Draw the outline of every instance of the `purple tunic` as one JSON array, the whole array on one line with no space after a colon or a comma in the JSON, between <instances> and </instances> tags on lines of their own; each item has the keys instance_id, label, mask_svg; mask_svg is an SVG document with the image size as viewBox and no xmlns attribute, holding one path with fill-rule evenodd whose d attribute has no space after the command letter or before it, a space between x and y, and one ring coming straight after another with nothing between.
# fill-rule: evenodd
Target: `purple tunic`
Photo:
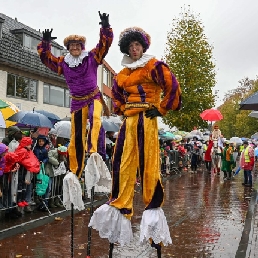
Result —
<instances>
[{"instance_id":1,"label":"purple tunic","mask_svg":"<svg viewBox=\"0 0 258 258\"><path fill-rule=\"evenodd\" d=\"M82 62L83 63L76 67L69 67L67 63L65 63L63 56L57 58L51 54L51 47L49 42L43 41L38 45L38 52L40 56L42 62L49 68L53 71L58 73L59 75L63 74L69 89L72 96L80 97L84 97L93 92L97 87L97 71L98 65L102 64L104 58L108 52L110 46L111 46L113 38L113 33L111 28L100 28L100 38L99 42L96 47L89 52L87 57L86 55ZM100 99L100 93L98 93L93 97L86 100L78 100L72 99L71 104L71 113L75 111L79 110L85 106L94 99Z\"/></svg>"}]
</instances>

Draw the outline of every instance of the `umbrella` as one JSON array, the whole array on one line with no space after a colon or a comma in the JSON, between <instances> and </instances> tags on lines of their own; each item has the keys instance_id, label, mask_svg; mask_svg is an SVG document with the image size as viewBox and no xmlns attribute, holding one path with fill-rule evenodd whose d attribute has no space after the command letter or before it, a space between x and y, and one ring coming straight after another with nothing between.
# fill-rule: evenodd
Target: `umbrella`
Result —
<instances>
[{"instance_id":1,"label":"umbrella","mask_svg":"<svg viewBox=\"0 0 258 258\"><path fill-rule=\"evenodd\" d=\"M186 138L193 139L195 137L199 140L203 139L202 138L201 135L197 134L189 133L183 137Z\"/></svg>"},{"instance_id":2,"label":"umbrella","mask_svg":"<svg viewBox=\"0 0 258 258\"><path fill-rule=\"evenodd\" d=\"M238 144L239 145L240 143L240 145L244 142L240 139L242 138L236 137L231 137L229 140L230 143L233 143L237 145Z\"/></svg>"},{"instance_id":3,"label":"umbrella","mask_svg":"<svg viewBox=\"0 0 258 258\"><path fill-rule=\"evenodd\" d=\"M258 132L257 132L250 137L253 138L258 139Z\"/></svg>"},{"instance_id":4,"label":"umbrella","mask_svg":"<svg viewBox=\"0 0 258 258\"><path fill-rule=\"evenodd\" d=\"M32 110L34 111L41 114L45 115L48 119L54 123L55 123L61 120L58 116L53 113L43 110Z\"/></svg>"},{"instance_id":5,"label":"umbrella","mask_svg":"<svg viewBox=\"0 0 258 258\"><path fill-rule=\"evenodd\" d=\"M174 140L178 142L180 142L182 140L182 136L180 135L173 135L175 136Z\"/></svg>"},{"instance_id":6,"label":"umbrella","mask_svg":"<svg viewBox=\"0 0 258 258\"><path fill-rule=\"evenodd\" d=\"M103 117L101 118L102 122L102 125L105 131L111 131L115 132L119 131L120 127L120 126L122 123L122 121L120 120L115 120L115 118L110 116L111 117Z\"/></svg>"},{"instance_id":7,"label":"umbrella","mask_svg":"<svg viewBox=\"0 0 258 258\"><path fill-rule=\"evenodd\" d=\"M5 108L9 106L6 102L0 99L0 109Z\"/></svg>"},{"instance_id":8,"label":"umbrella","mask_svg":"<svg viewBox=\"0 0 258 258\"><path fill-rule=\"evenodd\" d=\"M110 131L115 132L119 131L119 126L118 126L115 124L114 123L103 120L102 123L102 125L105 131Z\"/></svg>"},{"instance_id":9,"label":"umbrella","mask_svg":"<svg viewBox=\"0 0 258 258\"><path fill-rule=\"evenodd\" d=\"M71 131L71 122L69 121L60 121L56 123L55 123L54 127L57 132L57 136L60 137L61 137L65 138L70 139Z\"/></svg>"},{"instance_id":10,"label":"umbrella","mask_svg":"<svg viewBox=\"0 0 258 258\"><path fill-rule=\"evenodd\" d=\"M39 113L31 111L20 111L16 113L8 118L7 120L15 122L20 124L27 125L34 127L43 127L52 128L53 126L51 121L45 116Z\"/></svg>"},{"instance_id":11,"label":"umbrella","mask_svg":"<svg viewBox=\"0 0 258 258\"><path fill-rule=\"evenodd\" d=\"M168 131L164 132L163 134L159 134L159 138L163 140L173 140L175 137L176 136L172 133Z\"/></svg>"},{"instance_id":12,"label":"umbrella","mask_svg":"<svg viewBox=\"0 0 258 258\"><path fill-rule=\"evenodd\" d=\"M253 111L247 116L251 117L258 118L258 111Z\"/></svg>"},{"instance_id":13,"label":"umbrella","mask_svg":"<svg viewBox=\"0 0 258 258\"><path fill-rule=\"evenodd\" d=\"M61 121L71 121L71 117L67 117L67 116L63 118L62 117Z\"/></svg>"},{"instance_id":14,"label":"umbrella","mask_svg":"<svg viewBox=\"0 0 258 258\"><path fill-rule=\"evenodd\" d=\"M240 103L240 108L238 109L243 110L258 110L258 92L256 92L250 96L246 99Z\"/></svg>"},{"instance_id":15,"label":"umbrella","mask_svg":"<svg viewBox=\"0 0 258 258\"><path fill-rule=\"evenodd\" d=\"M17 122L12 122L7 120L7 118L16 113L19 111L18 107L17 107L12 103L8 101L2 100L0 100L0 128L7 128L12 125L15 125L16 123Z\"/></svg>"},{"instance_id":16,"label":"umbrella","mask_svg":"<svg viewBox=\"0 0 258 258\"><path fill-rule=\"evenodd\" d=\"M223 117L223 116L219 110L215 109L206 109L208 110L204 110L200 115L200 116L203 120L210 121L218 121L224 118Z\"/></svg>"},{"instance_id":17,"label":"umbrella","mask_svg":"<svg viewBox=\"0 0 258 258\"><path fill-rule=\"evenodd\" d=\"M120 127L121 126L123 122L120 118L119 116L115 116L113 115L108 117L106 118L107 117L102 117L106 120L114 123Z\"/></svg>"}]
</instances>

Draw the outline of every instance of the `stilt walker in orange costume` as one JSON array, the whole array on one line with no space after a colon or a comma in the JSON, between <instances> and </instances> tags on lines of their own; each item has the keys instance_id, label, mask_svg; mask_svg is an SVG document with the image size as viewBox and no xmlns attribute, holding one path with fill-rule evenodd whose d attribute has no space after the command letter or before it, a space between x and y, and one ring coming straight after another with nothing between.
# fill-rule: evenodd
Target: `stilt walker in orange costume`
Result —
<instances>
[{"instance_id":1,"label":"stilt walker in orange costume","mask_svg":"<svg viewBox=\"0 0 258 258\"><path fill-rule=\"evenodd\" d=\"M119 43L121 52L125 54L122 61L122 65L126 67L115 76L112 90L115 112L120 115L124 115L125 119L119 132L115 147L113 158L113 169L112 173L113 179L112 193L108 203L101 206L95 211L89 225L99 231L100 237L107 238L112 245L117 242L123 245L131 241L133 236L131 226L131 218L133 215L133 206L134 188L136 177L136 171L138 170L141 177L143 196L143 201L145 205L145 210L142 216L140 238L141 242L151 241L151 245L157 249L158 257L161 257L161 245L167 245L172 243L166 218L161 207L164 200L164 193L160 175L160 170L158 131L157 116L163 116L170 110L176 110L180 109L181 101L181 92L179 84L167 65L151 55L145 54L150 45L150 36L143 30L137 27L133 27L125 30L121 33ZM163 99L161 100L161 93L163 93Z\"/></svg>"}]
</instances>

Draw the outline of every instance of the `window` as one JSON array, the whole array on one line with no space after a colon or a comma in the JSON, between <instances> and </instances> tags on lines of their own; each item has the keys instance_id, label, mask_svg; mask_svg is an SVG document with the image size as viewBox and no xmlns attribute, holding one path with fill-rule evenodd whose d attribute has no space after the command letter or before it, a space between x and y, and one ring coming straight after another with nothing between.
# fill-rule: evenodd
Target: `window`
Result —
<instances>
[{"instance_id":1,"label":"window","mask_svg":"<svg viewBox=\"0 0 258 258\"><path fill-rule=\"evenodd\" d=\"M32 51L33 52L37 53L37 45L39 44L39 40L30 36L29 36L25 34L22 35L24 35L23 38L24 36L23 45L24 47ZM20 37L20 35L18 34L16 35Z\"/></svg>"},{"instance_id":2,"label":"window","mask_svg":"<svg viewBox=\"0 0 258 258\"><path fill-rule=\"evenodd\" d=\"M44 84L43 93L43 103L50 104L63 107L70 107L70 99L69 90L60 87L47 84Z\"/></svg>"},{"instance_id":3,"label":"window","mask_svg":"<svg viewBox=\"0 0 258 258\"><path fill-rule=\"evenodd\" d=\"M43 103L49 104L49 85L44 84L43 89Z\"/></svg>"},{"instance_id":4,"label":"window","mask_svg":"<svg viewBox=\"0 0 258 258\"><path fill-rule=\"evenodd\" d=\"M29 49L31 48L31 37L26 35L25 33L24 35L24 42L23 46Z\"/></svg>"},{"instance_id":5,"label":"window","mask_svg":"<svg viewBox=\"0 0 258 258\"><path fill-rule=\"evenodd\" d=\"M51 52L54 56L59 57L61 54L61 50L55 47L51 46Z\"/></svg>"},{"instance_id":6,"label":"window","mask_svg":"<svg viewBox=\"0 0 258 258\"><path fill-rule=\"evenodd\" d=\"M70 93L68 89L65 89L65 107L70 107Z\"/></svg>"},{"instance_id":7,"label":"window","mask_svg":"<svg viewBox=\"0 0 258 258\"><path fill-rule=\"evenodd\" d=\"M30 48L33 52L37 53L37 46L39 43L41 41L35 38L31 37L31 48Z\"/></svg>"},{"instance_id":8,"label":"window","mask_svg":"<svg viewBox=\"0 0 258 258\"><path fill-rule=\"evenodd\" d=\"M107 86L109 86L109 82L108 79L109 79L108 75L108 71L104 66L103 71L103 83Z\"/></svg>"},{"instance_id":9,"label":"window","mask_svg":"<svg viewBox=\"0 0 258 258\"><path fill-rule=\"evenodd\" d=\"M23 77L11 74L8 74L7 81L7 96L11 96L23 99L25 99L33 101L37 101L37 89L38 81Z\"/></svg>"},{"instance_id":10,"label":"window","mask_svg":"<svg viewBox=\"0 0 258 258\"><path fill-rule=\"evenodd\" d=\"M50 93L49 104L54 104L58 106L64 106L64 89L59 87L50 85Z\"/></svg>"}]
</instances>

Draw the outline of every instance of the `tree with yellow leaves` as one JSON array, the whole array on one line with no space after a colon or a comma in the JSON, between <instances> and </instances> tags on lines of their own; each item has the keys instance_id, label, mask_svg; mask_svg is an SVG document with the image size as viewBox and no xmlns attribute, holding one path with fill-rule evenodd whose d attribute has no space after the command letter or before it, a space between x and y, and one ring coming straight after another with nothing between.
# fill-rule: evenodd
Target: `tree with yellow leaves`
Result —
<instances>
[{"instance_id":1,"label":"tree with yellow leaves","mask_svg":"<svg viewBox=\"0 0 258 258\"><path fill-rule=\"evenodd\" d=\"M235 136L241 137L245 137L250 138L252 134L258 131L258 119L248 116L251 111L247 110L239 110L239 105L243 100L247 98L255 92L258 91L258 80L250 80L249 78L245 78L240 80L237 88L231 90L226 93L224 99L224 103L218 108L223 115L223 120L219 121L218 124L222 132L224 137L228 139Z\"/></svg>"},{"instance_id":2,"label":"tree with yellow leaves","mask_svg":"<svg viewBox=\"0 0 258 258\"><path fill-rule=\"evenodd\" d=\"M168 124L170 127L175 126L184 131L191 131L194 126L203 127L207 127L207 121L203 121L200 116L201 112L214 106L216 94L213 94L213 89L216 83L215 76L216 75L212 52L213 48L209 43L204 33L204 28L198 16L192 14L189 7L188 11L182 11L179 18L173 20L172 27L168 33L164 61L167 63L179 82L182 90L182 106L181 111L177 112L170 111L163 119L164 123Z\"/></svg>"}]
</instances>

